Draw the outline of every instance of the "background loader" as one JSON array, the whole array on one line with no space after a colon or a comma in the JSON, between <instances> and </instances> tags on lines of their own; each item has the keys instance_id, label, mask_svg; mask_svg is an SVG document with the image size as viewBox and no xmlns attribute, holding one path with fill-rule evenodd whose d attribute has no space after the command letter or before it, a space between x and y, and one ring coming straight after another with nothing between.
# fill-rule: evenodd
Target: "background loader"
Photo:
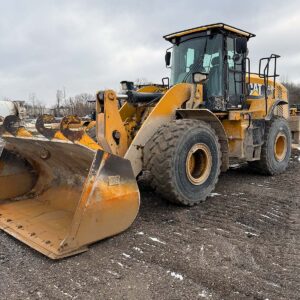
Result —
<instances>
[{"instance_id":1,"label":"background loader","mask_svg":"<svg viewBox=\"0 0 300 300\"><path fill-rule=\"evenodd\" d=\"M54 259L65 257L86 250L87 245L123 231L129 227L138 213L140 197L136 179L142 172L148 172L150 184L165 200L184 205L194 205L206 199L214 189L221 171L227 171L231 159L248 162L250 167L265 174L274 175L282 172L287 168L291 152L291 134L288 122L289 116L288 96L286 88L276 81L277 54L260 60L259 73L250 73L250 61L247 55L247 42L254 34L220 23L186 30L167 35L163 37L172 44L172 49L166 52L166 63L171 69L171 77L163 80L163 84L136 87L130 82L122 82L123 94L116 94L112 89L97 93L95 121L85 127L77 125L81 122L76 116L66 116L58 126L48 126L56 120L50 115L39 116L36 123L36 131L28 131L15 115L6 117L1 128L1 136L6 142L0 161L0 227L4 230L33 248Z\"/></svg>"}]
</instances>

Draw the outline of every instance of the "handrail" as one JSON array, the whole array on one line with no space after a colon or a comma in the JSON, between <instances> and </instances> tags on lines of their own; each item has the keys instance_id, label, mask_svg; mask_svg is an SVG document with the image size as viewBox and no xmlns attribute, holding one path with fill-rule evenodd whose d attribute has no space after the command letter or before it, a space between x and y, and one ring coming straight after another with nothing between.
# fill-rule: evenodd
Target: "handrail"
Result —
<instances>
[{"instance_id":1,"label":"handrail","mask_svg":"<svg viewBox=\"0 0 300 300\"><path fill-rule=\"evenodd\" d=\"M264 88L265 98L265 112L267 115L268 111L268 92L269 82L269 78L273 78L274 79L273 84L273 95L274 99L275 97L276 77L279 77L279 74L275 73L277 72L277 58L281 57L280 56L275 54L271 54L269 57L265 57L260 59L259 64L259 77L264 79L264 83L265 89ZM274 59L274 73L273 75L269 75L270 66L270 62ZM262 75L261 70L262 62L264 61L267 60L267 62L265 66Z\"/></svg>"}]
</instances>

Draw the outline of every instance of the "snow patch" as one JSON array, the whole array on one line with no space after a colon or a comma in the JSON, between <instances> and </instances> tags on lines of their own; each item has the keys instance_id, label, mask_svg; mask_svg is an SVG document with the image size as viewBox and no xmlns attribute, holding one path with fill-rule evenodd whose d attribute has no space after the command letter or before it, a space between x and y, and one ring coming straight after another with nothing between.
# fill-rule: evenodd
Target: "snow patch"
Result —
<instances>
[{"instance_id":1,"label":"snow patch","mask_svg":"<svg viewBox=\"0 0 300 300\"><path fill-rule=\"evenodd\" d=\"M161 241L157 238L153 237L150 237L148 238L155 242L163 244L167 244L165 242Z\"/></svg>"},{"instance_id":2,"label":"snow patch","mask_svg":"<svg viewBox=\"0 0 300 300\"><path fill-rule=\"evenodd\" d=\"M156 245L151 244L144 242L143 244L149 247L146 248L153 247L151 248L156 248Z\"/></svg>"},{"instance_id":3,"label":"snow patch","mask_svg":"<svg viewBox=\"0 0 300 300\"><path fill-rule=\"evenodd\" d=\"M238 192L240 193L233 193L230 195L234 196L238 196L246 194L242 192Z\"/></svg>"},{"instance_id":4,"label":"snow patch","mask_svg":"<svg viewBox=\"0 0 300 300\"><path fill-rule=\"evenodd\" d=\"M178 232L174 232L175 236L176 235L182 236L182 234Z\"/></svg>"},{"instance_id":5,"label":"snow patch","mask_svg":"<svg viewBox=\"0 0 300 300\"><path fill-rule=\"evenodd\" d=\"M245 231L245 234L251 236L260 236L258 234L251 232Z\"/></svg>"},{"instance_id":6,"label":"snow patch","mask_svg":"<svg viewBox=\"0 0 300 300\"><path fill-rule=\"evenodd\" d=\"M116 272L109 270L107 270L108 273L114 276L115 276L119 277L120 275Z\"/></svg>"},{"instance_id":7,"label":"snow patch","mask_svg":"<svg viewBox=\"0 0 300 300\"><path fill-rule=\"evenodd\" d=\"M206 299L213 296L211 295L213 294L209 293L207 292L209 291L203 290L202 289L201 293L198 294L199 297L206 298Z\"/></svg>"},{"instance_id":8,"label":"snow patch","mask_svg":"<svg viewBox=\"0 0 300 300\"><path fill-rule=\"evenodd\" d=\"M266 212L269 214L275 217L279 218L281 217L271 212Z\"/></svg>"},{"instance_id":9,"label":"snow patch","mask_svg":"<svg viewBox=\"0 0 300 300\"><path fill-rule=\"evenodd\" d=\"M138 232L135 234L140 235L144 235L144 232L140 231L142 232Z\"/></svg>"},{"instance_id":10,"label":"snow patch","mask_svg":"<svg viewBox=\"0 0 300 300\"><path fill-rule=\"evenodd\" d=\"M224 232L226 232L224 229L218 228L216 230Z\"/></svg>"},{"instance_id":11,"label":"snow patch","mask_svg":"<svg viewBox=\"0 0 300 300\"><path fill-rule=\"evenodd\" d=\"M138 247L133 247L133 249L142 254L144 252Z\"/></svg>"},{"instance_id":12,"label":"snow patch","mask_svg":"<svg viewBox=\"0 0 300 300\"><path fill-rule=\"evenodd\" d=\"M261 216L269 219L273 219L272 218L266 215L262 214L260 214Z\"/></svg>"},{"instance_id":13,"label":"snow patch","mask_svg":"<svg viewBox=\"0 0 300 300\"><path fill-rule=\"evenodd\" d=\"M248 225L244 224L240 222L237 222L235 223L245 227L249 229L256 230L255 228Z\"/></svg>"},{"instance_id":14,"label":"snow patch","mask_svg":"<svg viewBox=\"0 0 300 300\"><path fill-rule=\"evenodd\" d=\"M210 197L221 196L221 194L217 193L212 193L208 196Z\"/></svg>"},{"instance_id":15,"label":"snow patch","mask_svg":"<svg viewBox=\"0 0 300 300\"><path fill-rule=\"evenodd\" d=\"M167 271L167 273L171 275L173 277L180 280L181 282L183 280L183 276L180 274L175 272Z\"/></svg>"},{"instance_id":16,"label":"snow patch","mask_svg":"<svg viewBox=\"0 0 300 300\"><path fill-rule=\"evenodd\" d=\"M272 286L280 288L281 286L273 282L268 282L266 283Z\"/></svg>"},{"instance_id":17,"label":"snow patch","mask_svg":"<svg viewBox=\"0 0 300 300\"><path fill-rule=\"evenodd\" d=\"M128 255L130 254L122 253L123 256L127 258L130 258L132 256Z\"/></svg>"}]
</instances>

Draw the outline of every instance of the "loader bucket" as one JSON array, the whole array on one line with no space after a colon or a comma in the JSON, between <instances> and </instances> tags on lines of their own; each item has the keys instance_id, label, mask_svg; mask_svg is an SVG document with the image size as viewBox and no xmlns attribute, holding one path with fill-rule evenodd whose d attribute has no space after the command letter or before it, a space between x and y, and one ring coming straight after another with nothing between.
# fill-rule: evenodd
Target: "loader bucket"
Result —
<instances>
[{"instance_id":1,"label":"loader bucket","mask_svg":"<svg viewBox=\"0 0 300 300\"><path fill-rule=\"evenodd\" d=\"M88 245L97 241L117 234L128 228L136 217L139 207L139 190L129 161L101 150L96 150L68 140L50 139L39 136L28 136L22 137L5 134L1 136L6 142L0 161L0 228L36 250L53 259L57 259L85 251Z\"/></svg>"}]
</instances>

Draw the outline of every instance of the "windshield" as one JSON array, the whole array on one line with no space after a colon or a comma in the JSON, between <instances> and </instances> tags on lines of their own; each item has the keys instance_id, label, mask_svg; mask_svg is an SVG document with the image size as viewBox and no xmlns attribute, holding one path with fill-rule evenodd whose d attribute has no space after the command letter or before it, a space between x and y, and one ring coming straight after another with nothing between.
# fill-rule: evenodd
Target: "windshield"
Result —
<instances>
[{"instance_id":1,"label":"windshield","mask_svg":"<svg viewBox=\"0 0 300 300\"><path fill-rule=\"evenodd\" d=\"M171 85L182 82L192 82L192 74L195 72L199 72L210 73L213 68L218 68L220 77L221 75L222 63L222 43L223 39L221 34L215 34L217 35L210 36L200 37L184 41L178 45L174 45L173 50L172 60L171 75Z\"/></svg>"}]
</instances>

